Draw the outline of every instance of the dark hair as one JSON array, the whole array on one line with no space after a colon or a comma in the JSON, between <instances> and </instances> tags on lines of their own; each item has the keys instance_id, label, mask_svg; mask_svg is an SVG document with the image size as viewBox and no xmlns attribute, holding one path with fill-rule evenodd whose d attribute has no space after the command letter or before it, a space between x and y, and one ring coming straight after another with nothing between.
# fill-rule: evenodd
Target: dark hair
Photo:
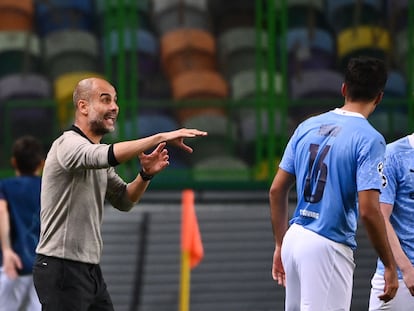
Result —
<instances>
[{"instance_id":1,"label":"dark hair","mask_svg":"<svg viewBox=\"0 0 414 311\"><path fill-rule=\"evenodd\" d=\"M365 101L369 101L375 99L384 89L388 76L385 62L377 58L360 56L349 60L345 73L345 82L347 89L346 96L352 101L356 101L360 100Z\"/></svg>"},{"instance_id":2,"label":"dark hair","mask_svg":"<svg viewBox=\"0 0 414 311\"><path fill-rule=\"evenodd\" d=\"M15 160L17 168L22 175L33 175L36 171L36 170L44 159L44 154L43 147L40 141L33 136L27 135L19 138L15 141L12 147L12 155Z\"/></svg>"}]
</instances>

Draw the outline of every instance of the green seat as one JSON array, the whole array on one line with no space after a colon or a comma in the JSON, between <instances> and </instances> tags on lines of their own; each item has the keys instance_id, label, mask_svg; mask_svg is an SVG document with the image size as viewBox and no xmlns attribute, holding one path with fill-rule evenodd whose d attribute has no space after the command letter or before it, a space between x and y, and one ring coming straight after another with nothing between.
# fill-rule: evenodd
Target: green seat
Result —
<instances>
[{"instance_id":1,"label":"green seat","mask_svg":"<svg viewBox=\"0 0 414 311\"><path fill-rule=\"evenodd\" d=\"M248 166L244 161L239 158L235 156L229 155L218 155L207 158L193 166L192 173L194 180L199 181L246 181L250 180L250 170Z\"/></svg>"},{"instance_id":2,"label":"green seat","mask_svg":"<svg viewBox=\"0 0 414 311\"><path fill-rule=\"evenodd\" d=\"M85 71L98 71L98 65L99 49L97 39L94 34L87 31L79 30L63 30L49 33L45 38L45 61L48 65L48 72L51 79L54 80L61 75L72 72Z\"/></svg>"},{"instance_id":3,"label":"green seat","mask_svg":"<svg viewBox=\"0 0 414 311\"><path fill-rule=\"evenodd\" d=\"M169 31L180 28L194 28L209 31L211 27L208 13L206 0L171 0L167 1L163 0L152 0L153 8L153 19L155 26L158 31L159 35L163 35Z\"/></svg>"},{"instance_id":4,"label":"green seat","mask_svg":"<svg viewBox=\"0 0 414 311\"><path fill-rule=\"evenodd\" d=\"M189 163L193 166L208 159L212 157L219 156L233 156L237 153L234 147L234 142L230 138L221 136L209 135L208 136L199 138L195 138L189 139L186 143L194 150L192 154L187 156Z\"/></svg>"},{"instance_id":5,"label":"green seat","mask_svg":"<svg viewBox=\"0 0 414 311\"><path fill-rule=\"evenodd\" d=\"M15 73L34 72L41 72L42 66L40 55L40 41L37 35L26 31L2 31L0 34L0 76L4 76Z\"/></svg>"},{"instance_id":6,"label":"green seat","mask_svg":"<svg viewBox=\"0 0 414 311\"><path fill-rule=\"evenodd\" d=\"M250 70L245 70L238 73L232 77L231 82L231 95L234 100L251 99L255 98L257 86L256 85L256 73L254 69ZM277 94L281 94L282 90L282 77L280 73L276 72L274 74L274 89ZM265 94L268 92L268 73L262 70L260 80L261 78L261 90L259 90Z\"/></svg>"},{"instance_id":7,"label":"green seat","mask_svg":"<svg viewBox=\"0 0 414 311\"><path fill-rule=\"evenodd\" d=\"M219 35L217 43L218 47L218 55L220 66L228 79L232 79L238 73L245 70L254 70L256 67L256 31L254 27L238 27L226 31ZM265 58L267 50L268 42L267 33L263 31L261 39L262 44L260 53L261 52Z\"/></svg>"}]
</instances>

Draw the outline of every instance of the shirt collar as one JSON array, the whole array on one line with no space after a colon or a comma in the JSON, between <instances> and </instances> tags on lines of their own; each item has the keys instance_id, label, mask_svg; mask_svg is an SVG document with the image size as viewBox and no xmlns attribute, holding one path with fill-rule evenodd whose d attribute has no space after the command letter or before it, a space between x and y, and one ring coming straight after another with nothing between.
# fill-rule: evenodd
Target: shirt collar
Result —
<instances>
[{"instance_id":1,"label":"shirt collar","mask_svg":"<svg viewBox=\"0 0 414 311\"><path fill-rule=\"evenodd\" d=\"M407 136L409 143L413 149L414 147L414 134L409 135Z\"/></svg>"},{"instance_id":2,"label":"shirt collar","mask_svg":"<svg viewBox=\"0 0 414 311\"><path fill-rule=\"evenodd\" d=\"M353 112L349 111L339 108L335 108L332 112L338 114L347 116L351 116L363 118L365 119L365 117L361 114L357 112Z\"/></svg>"},{"instance_id":3,"label":"shirt collar","mask_svg":"<svg viewBox=\"0 0 414 311\"><path fill-rule=\"evenodd\" d=\"M73 124L69 130L71 130L77 133L88 140L90 143L94 144L94 142L93 142L83 133L81 129L74 125Z\"/></svg>"}]
</instances>

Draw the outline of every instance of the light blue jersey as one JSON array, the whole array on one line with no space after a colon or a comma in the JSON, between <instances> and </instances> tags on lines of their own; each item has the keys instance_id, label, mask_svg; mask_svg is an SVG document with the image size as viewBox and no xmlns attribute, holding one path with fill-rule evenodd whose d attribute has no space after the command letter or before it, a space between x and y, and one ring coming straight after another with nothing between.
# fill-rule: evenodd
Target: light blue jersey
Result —
<instances>
[{"instance_id":1,"label":"light blue jersey","mask_svg":"<svg viewBox=\"0 0 414 311\"><path fill-rule=\"evenodd\" d=\"M393 205L393 210L390 217L390 221L399 239L403 251L414 265L414 197L414 135L410 135L399 139L387 145L386 152L386 156L384 164L384 174L386 182L380 197L380 202ZM384 265L378 258L377 270L377 274L384 275ZM399 270L399 278L403 277Z\"/></svg>"},{"instance_id":2,"label":"light blue jersey","mask_svg":"<svg viewBox=\"0 0 414 311\"><path fill-rule=\"evenodd\" d=\"M296 176L296 189L298 197L297 206L290 224L296 223L329 239L356 248L355 236L357 227L358 212L357 203L357 192L372 189L382 190L382 174L383 158L385 150L385 141L382 135L374 129L361 114L350 112L340 109L335 110L310 118L300 124L289 141L280 164L280 168Z\"/></svg>"}]
</instances>

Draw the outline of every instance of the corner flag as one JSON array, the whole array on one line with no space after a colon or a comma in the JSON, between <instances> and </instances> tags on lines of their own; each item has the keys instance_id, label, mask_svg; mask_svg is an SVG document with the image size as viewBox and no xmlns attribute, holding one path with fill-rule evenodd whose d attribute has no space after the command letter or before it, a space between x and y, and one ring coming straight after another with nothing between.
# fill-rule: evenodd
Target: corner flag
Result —
<instances>
[{"instance_id":1,"label":"corner flag","mask_svg":"<svg viewBox=\"0 0 414 311\"><path fill-rule=\"evenodd\" d=\"M202 242L197 219L194 206L194 192L191 190L184 190L182 194L181 241L181 269L180 292L180 302L179 311L189 311L190 284L190 270L198 265L204 256L204 250Z\"/></svg>"}]
</instances>

